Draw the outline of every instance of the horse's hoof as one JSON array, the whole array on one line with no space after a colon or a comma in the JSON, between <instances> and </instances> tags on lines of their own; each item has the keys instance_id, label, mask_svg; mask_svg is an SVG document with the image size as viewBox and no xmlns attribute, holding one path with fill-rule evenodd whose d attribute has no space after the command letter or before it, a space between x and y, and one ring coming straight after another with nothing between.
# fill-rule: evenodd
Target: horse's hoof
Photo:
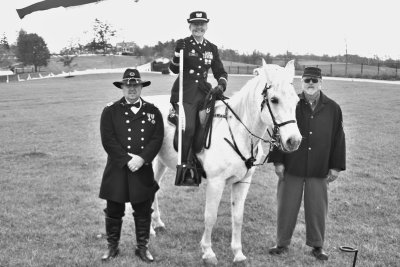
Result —
<instances>
[{"instance_id":1,"label":"horse's hoof","mask_svg":"<svg viewBox=\"0 0 400 267\"><path fill-rule=\"evenodd\" d=\"M217 258L215 257L210 257L212 258L207 258L203 259L204 266L209 267L213 266L217 266L218 262Z\"/></svg>"},{"instance_id":2,"label":"horse's hoof","mask_svg":"<svg viewBox=\"0 0 400 267\"><path fill-rule=\"evenodd\" d=\"M236 257L235 256L233 262L236 263L238 263L245 262L247 258L246 258L241 252L239 256L238 254Z\"/></svg>"}]
</instances>

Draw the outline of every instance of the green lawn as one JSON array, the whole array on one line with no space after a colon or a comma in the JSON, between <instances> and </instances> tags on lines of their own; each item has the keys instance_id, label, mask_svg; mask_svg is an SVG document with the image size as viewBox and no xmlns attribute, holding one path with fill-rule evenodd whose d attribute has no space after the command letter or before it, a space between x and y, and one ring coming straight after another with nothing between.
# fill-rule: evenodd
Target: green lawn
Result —
<instances>
[{"instance_id":1,"label":"green lawn","mask_svg":"<svg viewBox=\"0 0 400 267\"><path fill-rule=\"evenodd\" d=\"M108 102L119 99L121 92L110 83L121 78L121 74L109 74L35 80L18 83L1 84L0 95L0 266L141 266L134 256L135 239L131 209L128 205L124 220L121 247L122 255L111 263L102 265L99 259L106 248L103 211L104 202L97 197L106 156L101 146L99 132L99 120L102 109ZM347 143L347 170L329 189L330 205L327 225L326 248L331 256L328 262L321 264L311 257L305 243L304 217L301 211L288 255L276 257L269 256L266 249L274 243L276 222L276 179L271 165L265 165L257 169L246 203L243 231L243 250L248 259L248 266L352 266L352 256L338 251L340 245L354 246L359 249L357 266L399 266L400 215L399 211L400 173L399 163L400 153L399 133L400 123L400 85L333 81L325 80L326 94L342 105ZM169 171L159 193L161 210L167 229L151 240L151 250L156 258L156 262L145 266L201 266L201 252L199 244L203 229L203 205L205 197L205 182L198 188L178 188L173 185L173 173ZM230 248L230 193L227 187L220 206L218 220L213 233L213 248L219 260L219 266L231 266L233 257ZM143 78L152 81L152 85L143 90L143 97L169 93L175 76L143 73ZM232 76L229 80L228 94L238 90L249 78ZM295 79L295 86L299 89L299 80Z\"/></svg>"}]
</instances>

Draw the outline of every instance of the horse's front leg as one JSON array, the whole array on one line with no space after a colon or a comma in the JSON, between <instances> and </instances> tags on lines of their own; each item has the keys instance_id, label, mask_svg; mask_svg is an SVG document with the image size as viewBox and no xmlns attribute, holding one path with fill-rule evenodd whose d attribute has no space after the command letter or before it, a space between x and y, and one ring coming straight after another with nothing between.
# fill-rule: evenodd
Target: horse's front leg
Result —
<instances>
[{"instance_id":1,"label":"horse's front leg","mask_svg":"<svg viewBox=\"0 0 400 267\"><path fill-rule=\"evenodd\" d=\"M212 249L211 239L212 229L216 222L217 218L218 209L222 195L225 185L225 180L220 177L215 177L207 181L206 198L205 210L204 214L205 218L205 229L200 243L203 253L202 257L203 261L207 264L213 265L217 265L217 259L215 254Z\"/></svg>"},{"instance_id":2,"label":"horse's front leg","mask_svg":"<svg viewBox=\"0 0 400 267\"><path fill-rule=\"evenodd\" d=\"M245 201L250 185L252 176L250 176L237 183L232 184L231 197L232 221L232 237L231 246L234 256L234 262L241 262L246 260L246 258L242 251L242 246L241 235L243 219L244 207Z\"/></svg>"},{"instance_id":3,"label":"horse's front leg","mask_svg":"<svg viewBox=\"0 0 400 267\"><path fill-rule=\"evenodd\" d=\"M155 197L153 204L152 223L151 222L150 234L154 236L156 235L156 231L154 231L158 228L165 229L165 225L162 221L160 215L160 211L158 203L158 194L156 194ZM160 183L167 169L165 165L163 165L159 159L158 160L158 156L154 162L153 167L155 180L159 183Z\"/></svg>"}]
</instances>

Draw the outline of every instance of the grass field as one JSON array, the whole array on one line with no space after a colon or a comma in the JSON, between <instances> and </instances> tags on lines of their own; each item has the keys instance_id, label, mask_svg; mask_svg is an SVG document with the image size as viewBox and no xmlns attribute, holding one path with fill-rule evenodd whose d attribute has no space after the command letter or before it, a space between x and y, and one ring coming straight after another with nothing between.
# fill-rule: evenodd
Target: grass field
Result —
<instances>
[{"instance_id":1,"label":"grass field","mask_svg":"<svg viewBox=\"0 0 400 267\"><path fill-rule=\"evenodd\" d=\"M0 84L0 266L143 266L134 256L135 240L131 208L127 206L121 238L121 257L108 264L101 264L99 259L106 248L103 210L105 202L97 197L106 156L101 146L99 132L99 120L102 109L108 102L119 99L121 92L110 83L120 79L121 74L110 74L36 80L18 83ZM301 210L288 255L276 257L268 255L267 250L274 243L276 218L276 179L271 165L265 165L257 169L246 203L243 231L243 250L248 259L247 266L351 266L353 257L338 250L341 245L353 246L359 249L357 266L400 266L400 211L400 170L399 166L400 150L399 136L400 120L400 85L333 81L325 80L326 94L337 101L342 106L347 143L347 169L336 182L330 185L330 196L326 238L326 248L331 256L328 262L320 263L310 256L310 249L305 246L304 217ZM173 185L173 173L169 172L159 192L161 212L168 229L151 240L151 250L156 258L156 262L145 266L202 266L199 242L203 229L203 205L205 197L205 182L198 188L178 188ZM220 206L218 219L213 234L213 248L219 260L219 266L231 266L233 258L230 248L230 193L227 187ZM169 94L174 76L142 73L143 78L152 80L152 85L143 90L143 98L160 94ZM229 94L239 89L249 78L245 77L231 77L228 89ZM299 80L295 79L295 86L299 89Z\"/></svg>"}]
</instances>

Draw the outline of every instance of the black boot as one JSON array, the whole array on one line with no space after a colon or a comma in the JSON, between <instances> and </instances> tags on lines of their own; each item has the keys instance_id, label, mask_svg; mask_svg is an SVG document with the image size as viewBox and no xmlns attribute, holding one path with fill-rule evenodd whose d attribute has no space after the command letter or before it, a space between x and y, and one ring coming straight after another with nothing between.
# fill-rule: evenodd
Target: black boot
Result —
<instances>
[{"instance_id":1,"label":"black boot","mask_svg":"<svg viewBox=\"0 0 400 267\"><path fill-rule=\"evenodd\" d=\"M119 243L121 232L122 223L122 219L118 219L112 218L106 216L105 219L106 232L107 236L108 246L108 250L102 257L102 261L106 261L110 259L115 258L119 253L118 245Z\"/></svg>"},{"instance_id":2,"label":"black boot","mask_svg":"<svg viewBox=\"0 0 400 267\"><path fill-rule=\"evenodd\" d=\"M135 255L137 256L143 261L147 263L153 262L154 260L153 256L151 254L148 249L148 245L149 241L150 233L151 215L146 217L140 217L133 213L135 225L136 234L137 246L135 251Z\"/></svg>"}]
</instances>

